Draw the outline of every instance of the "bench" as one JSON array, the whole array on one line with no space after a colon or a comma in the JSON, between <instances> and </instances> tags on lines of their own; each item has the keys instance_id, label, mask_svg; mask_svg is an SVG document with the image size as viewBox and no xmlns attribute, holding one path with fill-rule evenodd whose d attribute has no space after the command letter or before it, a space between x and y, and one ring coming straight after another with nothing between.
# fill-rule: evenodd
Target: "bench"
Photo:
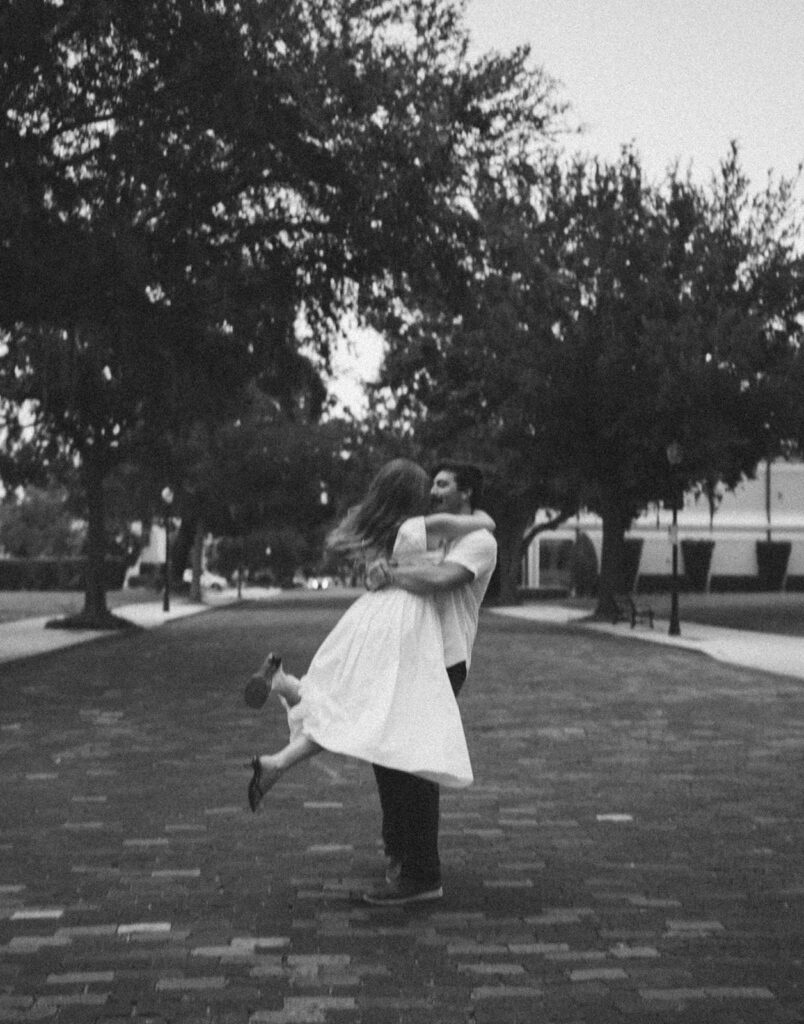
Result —
<instances>
[{"instance_id":1,"label":"bench","mask_svg":"<svg viewBox=\"0 0 804 1024\"><path fill-rule=\"evenodd\" d=\"M615 597L614 601L615 607L614 624L626 620L630 621L631 629L636 626L637 622L647 622L650 628L654 628L654 610L649 606L638 606L633 595L628 594Z\"/></svg>"}]
</instances>

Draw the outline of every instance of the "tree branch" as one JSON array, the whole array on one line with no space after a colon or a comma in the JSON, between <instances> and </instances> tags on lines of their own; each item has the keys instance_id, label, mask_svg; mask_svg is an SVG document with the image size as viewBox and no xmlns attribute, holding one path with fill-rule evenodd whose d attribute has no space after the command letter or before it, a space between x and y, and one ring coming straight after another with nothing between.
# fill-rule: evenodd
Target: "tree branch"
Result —
<instances>
[{"instance_id":1,"label":"tree branch","mask_svg":"<svg viewBox=\"0 0 804 1024\"><path fill-rule=\"evenodd\" d=\"M543 523L535 524L526 531L523 537L522 544L523 552L529 545L536 536L543 532L554 530L571 518L576 513L577 509L573 509L569 510L561 510L552 518Z\"/></svg>"}]
</instances>

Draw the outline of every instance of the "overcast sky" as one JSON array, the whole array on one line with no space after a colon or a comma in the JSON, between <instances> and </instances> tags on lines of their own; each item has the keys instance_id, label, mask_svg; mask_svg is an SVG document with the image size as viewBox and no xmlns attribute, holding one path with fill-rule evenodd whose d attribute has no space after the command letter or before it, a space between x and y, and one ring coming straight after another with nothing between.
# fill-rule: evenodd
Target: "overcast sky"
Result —
<instances>
[{"instance_id":1,"label":"overcast sky","mask_svg":"<svg viewBox=\"0 0 804 1024\"><path fill-rule=\"evenodd\" d=\"M533 60L563 84L563 94L587 130L570 144L572 149L615 160L623 143L635 142L649 177L658 180L676 159L684 171L689 165L697 181L708 181L735 138L740 144L744 168L757 192L764 187L769 169L791 178L804 158L804 0L468 0L467 19L475 50L509 50L525 42L531 45ZM337 353L334 367L342 399L355 407L361 406L361 380L374 377L382 353L378 339L371 332L353 334L350 346ZM804 202L804 183L799 184L798 194Z\"/></svg>"},{"instance_id":2,"label":"overcast sky","mask_svg":"<svg viewBox=\"0 0 804 1024\"><path fill-rule=\"evenodd\" d=\"M615 159L622 144L634 141L651 178L661 177L669 164L678 158L684 170L691 162L695 178L706 181L726 153L731 138L740 141L744 166L756 190L763 188L769 168L791 177L804 157L804 0L468 0L467 17L475 48L507 51L521 43L530 44L534 61L563 83L565 95L588 130L576 145L580 150Z\"/></svg>"}]
</instances>

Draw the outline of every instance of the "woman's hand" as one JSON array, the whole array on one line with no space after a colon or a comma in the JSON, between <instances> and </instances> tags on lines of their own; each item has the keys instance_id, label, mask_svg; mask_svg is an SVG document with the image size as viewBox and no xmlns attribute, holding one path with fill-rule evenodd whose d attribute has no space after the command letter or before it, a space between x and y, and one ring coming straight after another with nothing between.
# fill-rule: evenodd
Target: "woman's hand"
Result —
<instances>
[{"instance_id":1,"label":"woman's hand","mask_svg":"<svg viewBox=\"0 0 804 1024\"><path fill-rule=\"evenodd\" d=\"M367 566L365 577L365 583L367 590L374 591L382 589L390 584L391 580L391 567L386 559L381 558L374 561Z\"/></svg>"}]
</instances>

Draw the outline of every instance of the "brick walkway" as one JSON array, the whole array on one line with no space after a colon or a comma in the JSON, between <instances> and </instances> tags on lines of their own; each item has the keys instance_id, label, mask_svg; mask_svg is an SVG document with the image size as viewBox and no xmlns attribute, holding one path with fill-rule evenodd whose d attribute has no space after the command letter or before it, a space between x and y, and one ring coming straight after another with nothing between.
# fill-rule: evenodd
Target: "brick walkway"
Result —
<instances>
[{"instance_id":1,"label":"brick walkway","mask_svg":"<svg viewBox=\"0 0 804 1024\"><path fill-rule=\"evenodd\" d=\"M282 782L253 817L244 804L249 754L279 745L284 730L276 707L253 713L242 704L242 684L269 648L280 649L292 669L302 668L340 609L323 603L234 607L178 621L152 632L121 635L0 667L0 1021L161 1022L379 1024L684 1022L773 1024L804 1020L804 855L801 796L804 690L800 681L733 668L693 654L555 626L484 614L476 659L462 703L477 782L470 790L444 794L442 839L446 897L441 903L415 909L377 910L350 903L349 890L376 882L380 873L377 800L368 766L325 755Z\"/></svg>"}]
</instances>

